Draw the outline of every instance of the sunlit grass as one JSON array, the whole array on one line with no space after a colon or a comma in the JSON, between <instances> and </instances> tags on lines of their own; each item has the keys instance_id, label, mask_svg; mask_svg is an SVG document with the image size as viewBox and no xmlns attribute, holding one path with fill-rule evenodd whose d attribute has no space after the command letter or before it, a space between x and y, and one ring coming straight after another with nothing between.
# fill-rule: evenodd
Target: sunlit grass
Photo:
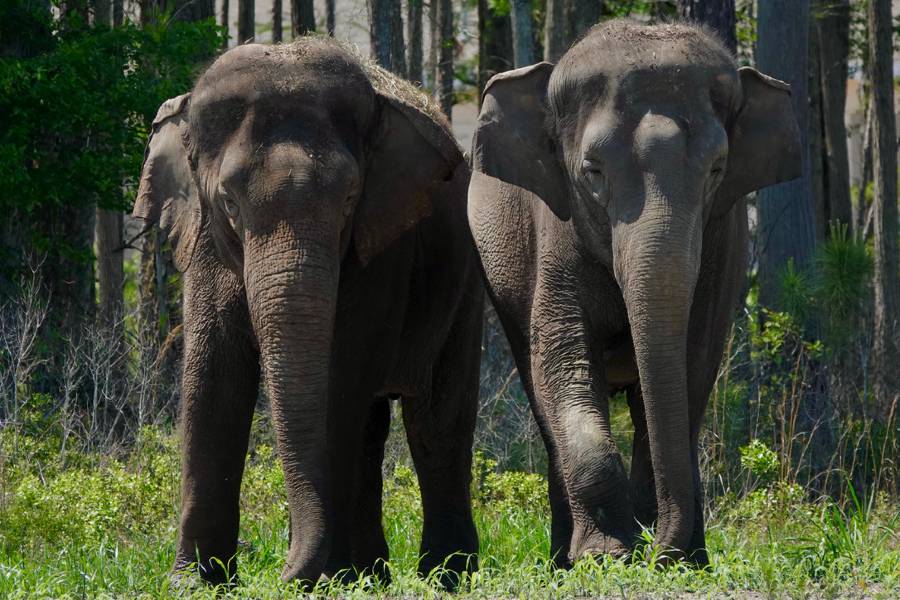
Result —
<instances>
[{"instance_id":1,"label":"sunlit grass","mask_svg":"<svg viewBox=\"0 0 900 600\"><path fill-rule=\"evenodd\" d=\"M556 571L549 563L549 514L541 477L517 473L496 474L489 463L479 460L476 465L476 522L481 540L479 572L464 581L459 596L472 598L624 596L696 594L742 596L752 591L764 597L837 597L846 595L891 598L900 597L900 551L897 506L885 497L839 507L829 501L807 502L797 487L775 485L741 498L724 498L707 534L712 566L702 571L679 566L663 570L655 567L655 553L650 547L638 552L631 563L609 559L580 561L572 571ZM79 467L85 475L77 486L73 469L46 472L41 480L30 479L23 466L8 462L0 471L3 496L0 506L0 598L68 597L75 598L129 597L168 598L175 593L168 580L176 533L177 457L172 435L149 432L146 443L123 461L83 456ZM239 560L240 585L232 590L199 589L186 595L197 597L285 598L301 593L278 579L287 547L287 521L281 472L269 447L257 446L245 478ZM347 587L323 581L316 591L328 597L442 597L436 572L425 581L415 575L422 516L413 471L400 464L385 484L385 529L391 551L392 583L386 587L365 579Z\"/></svg>"}]
</instances>

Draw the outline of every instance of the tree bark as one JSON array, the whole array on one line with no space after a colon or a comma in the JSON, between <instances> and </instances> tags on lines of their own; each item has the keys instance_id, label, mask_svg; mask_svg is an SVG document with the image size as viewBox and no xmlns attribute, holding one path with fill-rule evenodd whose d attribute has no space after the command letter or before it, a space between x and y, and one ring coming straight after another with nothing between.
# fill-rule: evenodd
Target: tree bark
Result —
<instances>
[{"instance_id":1,"label":"tree bark","mask_svg":"<svg viewBox=\"0 0 900 600\"><path fill-rule=\"evenodd\" d=\"M430 38L428 62L428 82L433 94L436 94L437 86L437 73L439 57L439 50L438 9L440 0L430 0L429 11L429 26Z\"/></svg>"},{"instance_id":2,"label":"tree bark","mask_svg":"<svg viewBox=\"0 0 900 600\"><path fill-rule=\"evenodd\" d=\"M222 0L222 5L221 20L220 25L224 28L224 33L222 45L223 49L227 49L228 47L230 36L229 7L229 0Z\"/></svg>"},{"instance_id":3,"label":"tree bark","mask_svg":"<svg viewBox=\"0 0 900 600\"><path fill-rule=\"evenodd\" d=\"M368 5L371 47L371 56L382 67L401 76L405 76L405 63L400 0L369 0Z\"/></svg>"},{"instance_id":4,"label":"tree bark","mask_svg":"<svg viewBox=\"0 0 900 600\"><path fill-rule=\"evenodd\" d=\"M547 0L546 4L544 38L544 60L550 62L556 62L565 52L568 48L568 42L566 33L567 29L566 6L566 0Z\"/></svg>"},{"instance_id":5,"label":"tree bark","mask_svg":"<svg viewBox=\"0 0 900 600\"><path fill-rule=\"evenodd\" d=\"M478 76L479 100L487 82L493 75L513 68L513 58L511 24L511 19L509 15L499 15L491 9L488 0L478 0L479 35Z\"/></svg>"},{"instance_id":6,"label":"tree bark","mask_svg":"<svg viewBox=\"0 0 900 600\"><path fill-rule=\"evenodd\" d=\"M757 64L761 71L789 83L792 87L792 101L799 126L802 152L802 176L796 180L763 189L757 195L758 218L760 302L765 306L776 306L780 290L780 275L791 259L799 270L805 268L814 253L814 230L812 206L810 195L809 125L807 97L809 5L808 0L796 0L793 10L785 11L777 0L758 0L758 21Z\"/></svg>"},{"instance_id":7,"label":"tree bark","mask_svg":"<svg viewBox=\"0 0 900 600\"><path fill-rule=\"evenodd\" d=\"M103 26L110 27L112 17L110 0L92 0L93 18L95 26Z\"/></svg>"},{"instance_id":8,"label":"tree bark","mask_svg":"<svg viewBox=\"0 0 900 600\"><path fill-rule=\"evenodd\" d=\"M118 210L109 210L98 208L96 216L95 236L96 244L100 319L108 326L112 326L118 323L122 316L124 304L123 294L124 284L124 261L123 234L124 224L123 213Z\"/></svg>"},{"instance_id":9,"label":"tree bark","mask_svg":"<svg viewBox=\"0 0 900 600\"><path fill-rule=\"evenodd\" d=\"M124 21L124 0L112 0L112 24L114 27L118 27L122 25Z\"/></svg>"},{"instance_id":10,"label":"tree bark","mask_svg":"<svg viewBox=\"0 0 900 600\"><path fill-rule=\"evenodd\" d=\"M452 120L453 92L453 83L454 79L453 64L455 45L455 39L453 33L453 16L451 0L431 0L438 3L438 19L439 45L437 76L437 91L439 103L448 120Z\"/></svg>"},{"instance_id":11,"label":"tree bark","mask_svg":"<svg viewBox=\"0 0 900 600\"><path fill-rule=\"evenodd\" d=\"M336 19L335 14L336 4L336 0L326 0L325 4L326 10L326 30L329 36L335 36Z\"/></svg>"},{"instance_id":12,"label":"tree bark","mask_svg":"<svg viewBox=\"0 0 900 600\"><path fill-rule=\"evenodd\" d=\"M407 61L408 73L408 78L412 83L421 84L423 80L423 23L422 0L408 0L407 11L407 29L408 51Z\"/></svg>"},{"instance_id":13,"label":"tree bark","mask_svg":"<svg viewBox=\"0 0 900 600\"><path fill-rule=\"evenodd\" d=\"M238 32L237 41L238 45L253 41L255 34L255 0L238 0Z\"/></svg>"},{"instance_id":14,"label":"tree bark","mask_svg":"<svg viewBox=\"0 0 900 600\"><path fill-rule=\"evenodd\" d=\"M531 6L531 0L510 0L511 8L514 64L517 68L533 64L535 62Z\"/></svg>"},{"instance_id":15,"label":"tree bark","mask_svg":"<svg viewBox=\"0 0 900 600\"><path fill-rule=\"evenodd\" d=\"M282 16L282 0L273 0L272 9L272 16L273 20L272 25L272 39L273 43L280 43L283 39Z\"/></svg>"},{"instance_id":16,"label":"tree bark","mask_svg":"<svg viewBox=\"0 0 900 600\"><path fill-rule=\"evenodd\" d=\"M897 368L897 359L895 334L897 317L898 285L898 263L897 162L896 121L894 110L892 28L892 4L890 0L869 0L867 19L869 38L869 78L871 85L873 108L872 118L874 255L875 259L874 282L874 350L873 354L874 384L877 414L883 421L886 417L897 392L895 372Z\"/></svg>"},{"instance_id":17,"label":"tree bark","mask_svg":"<svg viewBox=\"0 0 900 600\"><path fill-rule=\"evenodd\" d=\"M827 168L826 188L829 220L849 225L851 221L851 212L849 161L846 127L844 117L846 105L846 91L848 72L850 9L849 0L828 0L828 9L817 23L817 32L819 39L822 92L822 100L825 164Z\"/></svg>"},{"instance_id":18,"label":"tree bark","mask_svg":"<svg viewBox=\"0 0 900 600\"><path fill-rule=\"evenodd\" d=\"M823 122L822 89L820 57L821 53L820 41L815 29L816 16L812 14L810 28L808 61L809 77L809 145L810 167L810 187L814 218L815 233L817 242L824 240L828 229L828 205L826 193L827 186L825 180L827 176L827 168L825 160Z\"/></svg>"},{"instance_id":19,"label":"tree bark","mask_svg":"<svg viewBox=\"0 0 900 600\"><path fill-rule=\"evenodd\" d=\"M316 27L313 0L291 0L292 40L300 36L316 30Z\"/></svg>"},{"instance_id":20,"label":"tree bark","mask_svg":"<svg viewBox=\"0 0 900 600\"><path fill-rule=\"evenodd\" d=\"M568 22L567 47L576 41L588 30L601 20L603 4L602 0L567 0L568 16Z\"/></svg>"},{"instance_id":21,"label":"tree bark","mask_svg":"<svg viewBox=\"0 0 900 600\"><path fill-rule=\"evenodd\" d=\"M677 0L679 15L684 19L704 24L713 29L732 52L736 53L737 49L735 5L734 0Z\"/></svg>"}]
</instances>

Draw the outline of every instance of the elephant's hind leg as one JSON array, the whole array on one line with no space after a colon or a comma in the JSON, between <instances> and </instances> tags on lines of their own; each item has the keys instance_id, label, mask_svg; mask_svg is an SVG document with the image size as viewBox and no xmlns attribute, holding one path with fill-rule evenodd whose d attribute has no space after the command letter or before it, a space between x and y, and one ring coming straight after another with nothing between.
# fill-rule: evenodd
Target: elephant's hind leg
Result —
<instances>
[{"instance_id":1,"label":"elephant's hind leg","mask_svg":"<svg viewBox=\"0 0 900 600\"><path fill-rule=\"evenodd\" d=\"M213 584L230 582L236 573L235 556L239 525L239 497L251 422L258 391L259 367L243 291L237 280L221 267L200 264L185 277L184 324L185 347L180 420L182 439L181 513L175 566L176 579L182 577L184 568L196 564L200 577ZM203 272L203 281L196 281L198 272Z\"/></svg>"},{"instance_id":2,"label":"elephant's hind leg","mask_svg":"<svg viewBox=\"0 0 900 600\"><path fill-rule=\"evenodd\" d=\"M470 299L458 315L434 368L431 394L418 397L403 397L402 406L405 427L421 490L424 520L418 572L424 577L437 567L445 567L441 582L447 589L457 587L460 572L474 572L477 568L478 538L472 515L470 491L473 441L478 398L479 384L482 302Z\"/></svg>"}]
</instances>

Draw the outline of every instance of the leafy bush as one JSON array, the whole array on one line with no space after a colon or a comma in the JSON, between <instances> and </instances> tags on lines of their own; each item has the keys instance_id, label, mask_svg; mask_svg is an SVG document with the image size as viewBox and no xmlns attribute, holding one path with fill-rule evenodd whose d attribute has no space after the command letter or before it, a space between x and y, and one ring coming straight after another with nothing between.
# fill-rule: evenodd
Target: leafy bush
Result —
<instances>
[{"instance_id":1,"label":"leafy bush","mask_svg":"<svg viewBox=\"0 0 900 600\"><path fill-rule=\"evenodd\" d=\"M742 466L746 469L762 483L772 483L777 477L780 470L780 464L777 454L758 439L753 439L751 443L740 448L740 461Z\"/></svg>"}]
</instances>

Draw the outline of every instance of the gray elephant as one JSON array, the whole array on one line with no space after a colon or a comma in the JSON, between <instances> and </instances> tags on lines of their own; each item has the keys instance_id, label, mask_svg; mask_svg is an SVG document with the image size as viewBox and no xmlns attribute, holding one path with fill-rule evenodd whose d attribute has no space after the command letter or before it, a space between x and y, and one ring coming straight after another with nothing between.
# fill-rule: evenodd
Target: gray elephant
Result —
<instances>
[{"instance_id":1,"label":"gray elephant","mask_svg":"<svg viewBox=\"0 0 900 600\"><path fill-rule=\"evenodd\" d=\"M477 402L483 291L465 211L469 170L444 118L414 87L364 62L327 38L307 38L286 46L244 45L225 53L201 76L192 93L164 103L154 121L133 215L159 225L171 241L176 266L183 272L185 353L182 386L182 501L175 572L198 560L200 576L211 582L229 581L234 576L241 480L260 379L265 385L286 482L290 516L290 547L282 578L307 582L348 569L374 572L386 579L388 551L381 523L382 463L390 416L389 398L402 396L403 418L422 493L424 517L420 570L426 572L457 552L448 562L450 570L474 569L478 541L470 506L471 450Z\"/></svg>"},{"instance_id":2,"label":"gray elephant","mask_svg":"<svg viewBox=\"0 0 900 600\"><path fill-rule=\"evenodd\" d=\"M591 554L626 555L635 541L636 522L656 525L656 544L665 551L664 561L681 558L706 563L698 447L702 418L745 276L748 242L745 193L800 176L801 149L788 85L748 68L737 69L733 56L707 30L684 24L651 26L618 19L594 28L554 65L543 63L497 75L487 85L473 143L468 213L490 294L506 332L550 458L549 488L552 511L552 553L561 564ZM610 432L609 395L625 388L635 429L630 481Z\"/></svg>"}]
</instances>

